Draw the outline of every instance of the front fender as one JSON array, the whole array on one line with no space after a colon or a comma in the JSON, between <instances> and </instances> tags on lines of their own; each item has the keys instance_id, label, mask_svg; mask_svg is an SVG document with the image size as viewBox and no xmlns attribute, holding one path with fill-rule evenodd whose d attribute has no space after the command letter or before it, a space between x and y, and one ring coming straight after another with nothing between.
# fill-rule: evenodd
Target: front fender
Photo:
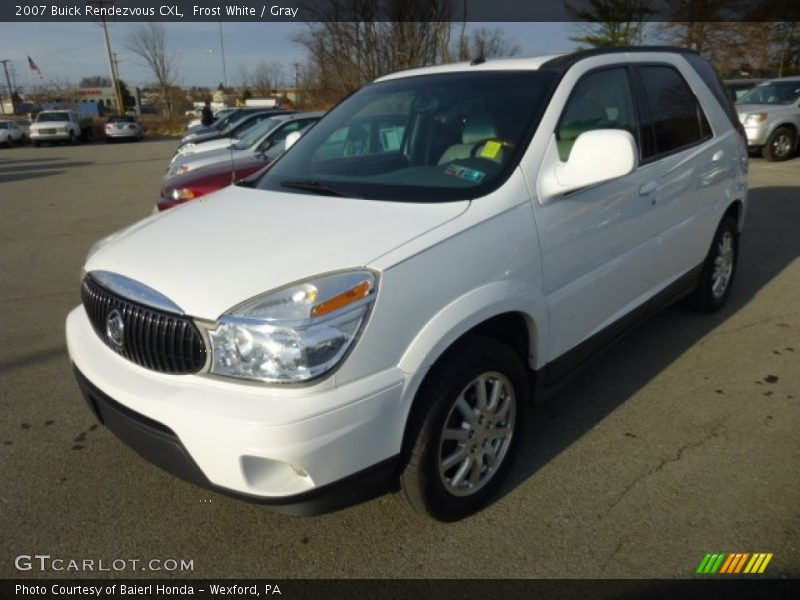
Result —
<instances>
[{"instance_id":1,"label":"front fender","mask_svg":"<svg viewBox=\"0 0 800 600\"><path fill-rule=\"evenodd\" d=\"M547 326L547 314L543 297L534 287L518 281L501 281L490 283L475 289L457 298L443 308L430 319L414 338L403 354L398 364L400 369L411 376L408 381L404 396L413 398L421 382L434 362L458 339L480 324L496 316L507 313L519 313L527 324L529 343L527 364L535 369L543 365L543 342L546 338Z\"/></svg>"}]
</instances>

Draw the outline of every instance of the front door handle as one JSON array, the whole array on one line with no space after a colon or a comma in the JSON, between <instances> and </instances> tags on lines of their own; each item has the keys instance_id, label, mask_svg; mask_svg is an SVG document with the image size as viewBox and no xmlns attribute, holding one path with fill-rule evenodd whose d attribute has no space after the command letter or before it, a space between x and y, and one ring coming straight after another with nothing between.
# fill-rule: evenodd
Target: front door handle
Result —
<instances>
[{"instance_id":1,"label":"front door handle","mask_svg":"<svg viewBox=\"0 0 800 600\"><path fill-rule=\"evenodd\" d=\"M639 196L646 196L651 194L656 191L657 187L657 183L652 181L642 185L639 189Z\"/></svg>"},{"instance_id":2,"label":"front door handle","mask_svg":"<svg viewBox=\"0 0 800 600\"><path fill-rule=\"evenodd\" d=\"M725 152L723 150L719 150L713 154L711 158L712 162L719 162L725 156Z\"/></svg>"}]
</instances>

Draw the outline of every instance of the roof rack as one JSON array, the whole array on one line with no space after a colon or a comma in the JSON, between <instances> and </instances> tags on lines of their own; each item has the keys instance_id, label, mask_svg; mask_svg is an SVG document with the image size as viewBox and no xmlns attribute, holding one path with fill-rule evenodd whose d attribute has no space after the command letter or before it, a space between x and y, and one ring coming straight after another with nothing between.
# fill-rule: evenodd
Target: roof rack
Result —
<instances>
[{"instance_id":1,"label":"roof rack","mask_svg":"<svg viewBox=\"0 0 800 600\"><path fill-rule=\"evenodd\" d=\"M653 52L661 52L681 54L698 54L694 49L680 47L651 45L652 46L611 46L579 51L562 55L545 62L540 66L540 70L544 69L564 72L577 62L586 58L608 54L632 53Z\"/></svg>"}]
</instances>

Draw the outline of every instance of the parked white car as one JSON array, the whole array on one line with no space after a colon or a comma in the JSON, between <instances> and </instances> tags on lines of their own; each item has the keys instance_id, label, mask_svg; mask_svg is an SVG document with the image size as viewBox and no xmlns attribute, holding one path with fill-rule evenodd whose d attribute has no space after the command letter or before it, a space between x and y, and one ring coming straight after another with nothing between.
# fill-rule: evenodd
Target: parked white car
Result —
<instances>
[{"instance_id":1,"label":"parked white car","mask_svg":"<svg viewBox=\"0 0 800 600\"><path fill-rule=\"evenodd\" d=\"M66 142L72 144L81 139L87 140L91 133L90 126L77 112L70 110L53 110L51 111L43 111L38 114L35 121L30 127L30 137L34 145L38 146L43 142Z\"/></svg>"},{"instance_id":2,"label":"parked white car","mask_svg":"<svg viewBox=\"0 0 800 600\"><path fill-rule=\"evenodd\" d=\"M736 105L740 120L745 129L749 148L753 151L761 152L764 158L770 161L784 161L794 156L800 145L800 83L800 77L789 77L762 82L737 98Z\"/></svg>"},{"instance_id":3,"label":"parked white car","mask_svg":"<svg viewBox=\"0 0 800 600\"><path fill-rule=\"evenodd\" d=\"M26 140L26 133L22 126L15 120L0 120L0 143L10 148L14 144L23 145Z\"/></svg>"},{"instance_id":4,"label":"parked white car","mask_svg":"<svg viewBox=\"0 0 800 600\"><path fill-rule=\"evenodd\" d=\"M86 260L82 303L67 316L67 343L77 377L93 411L109 429L149 459L181 477L216 490L302 514L327 510L399 485L413 506L443 521L462 518L482 508L502 484L522 435L528 401L544 397L587 359L647 315L681 298L704 312L722 308L731 292L746 204L747 148L735 113L710 63L691 51L631 47L624 52L597 50L567 55L454 64L402 72L379 79L336 106L264 172L180 208L151 217L96 243Z\"/></svg>"}]
</instances>

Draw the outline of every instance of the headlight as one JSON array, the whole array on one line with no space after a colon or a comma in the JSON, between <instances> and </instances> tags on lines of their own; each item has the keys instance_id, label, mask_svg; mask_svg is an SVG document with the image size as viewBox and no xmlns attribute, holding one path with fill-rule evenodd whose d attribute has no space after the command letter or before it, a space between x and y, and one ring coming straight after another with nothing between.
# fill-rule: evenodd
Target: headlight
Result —
<instances>
[{"instance_id":1,"label":"headlight","mask_svg":"<svg viewBox=\"0 0 800 600\"><path fill-rule=\"evenodd\" d=\"M357 338L375 297L376 283L375 275L368 271L352 271L323 276L277 290L255 298L235 308L219 319L216 329L208 331L212 347L211 373L272 383L303 382L325 374L338 364Z\"/></svg>"},{"instance_id":2,"label":"headlight","mask_svg":"<svg viewBox=\"0 0 800 600\"><path fill-rule=\"evenodd\" d=\"M743 125L756 125L760 123L765 121L768 117L768 113L764 112L762 113L754 114L750 114L745 116L743 121Z\"/></svg>"},{"instance_id":3,"label":"headlight","mask_svg":"<svg viewBox=\"0 0 800 600\"><path fill-rule=\"evenodd\" d=\"M178 154L181 155L190 155L194 153L195 151L196 144L192 143L190 143L183 146L178 150Z\"/></svg>"},{"instance_id":4,"label":"headlight","mask_svg":"<svg viewBox=\"0 0 800 600\"><path fill-rule=\"evenodd\" d=\"M184 200L189 200L194 198L198 195L194 191L189 188L180 188L178 189L173 189L170 195L172 199L177 201Z\"/></svg>"}]
</instances>

